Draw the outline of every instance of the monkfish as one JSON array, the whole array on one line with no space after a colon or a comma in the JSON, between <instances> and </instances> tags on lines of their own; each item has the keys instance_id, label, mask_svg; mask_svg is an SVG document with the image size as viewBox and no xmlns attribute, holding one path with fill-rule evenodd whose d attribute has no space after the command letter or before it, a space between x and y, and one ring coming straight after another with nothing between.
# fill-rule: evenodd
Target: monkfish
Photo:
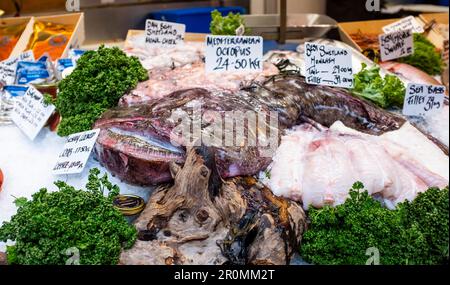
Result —
<instances>
[{"instance_id":1,"label":"monkfish","mask_svg":"<svg viewBox=\"0 0 450 285\"><path fill-rule=\"evenodd\" d=\"M156 99L137 106L117 107L106 112L96 123L94 127L101 130L95 149L98 160L114 174L129 183L144 185L148 185L171 181L169 162L183 163L185 158L185 147L190 144L205 145L215 148L215 161L220 175L224 178L246 175L254 175L268 166L279 145L281 135L288 129L303 122L316 122L328 128L338 119L348 127L372 135L380 135L386 132L398 129L405 123L404 119L350 95L346 90L321 86L308 85L303 77L295 74L272 76L262 83L255 83L235 92L212 91L201 88L193 88L174 92L160 99Z\"/></svg>"}]
</instances>

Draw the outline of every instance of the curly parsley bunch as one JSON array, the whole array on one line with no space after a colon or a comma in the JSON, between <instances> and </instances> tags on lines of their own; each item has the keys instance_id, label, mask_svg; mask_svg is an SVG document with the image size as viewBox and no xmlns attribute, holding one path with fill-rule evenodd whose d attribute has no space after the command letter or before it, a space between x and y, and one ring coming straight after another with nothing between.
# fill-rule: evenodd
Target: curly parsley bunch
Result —
<instances>
[{"instance_id":1,"label":"curly parsley bunch","mask_svg":"<svg viewBox=\"0 0 450 285\"><path fill-rule=\"evenodd\" d=\"M425 192L419 194L414 201L400 203L394 211L383 207L381 203L370 196L367 191L363 191L364 186L360 183L355 183L348 198L344 204L333 207L327 206L321 209L310 209L309 214L310 222L309 227L304 236L300 253L305 260L313 264L330 265L365 265L376 250L379 254L379 262L384 265L439 264L448 263L449 253L449 188L441 189L431 188Z\"/></svg>"},{"instance_id":2,"label":"curly parsley bunch","mask_svg":"<svg viewBox=\"0 0 450 285\"><path fill-rule=\"evenodd\" d=\"M126 221L120 212L113 207L112 201L119 193L119 187L110 183L106 174L99 178L99 169L91 169L86 191L77 189L60 181L54 183L60 191L49 193L46 189L42 189L33 195L31 202L24 198L17 199L16 204L19 208L16 215L12 217L11 222L5 222L0 229L0 241L13 240L16 244L7 248L8 264L41 265L62 265L75 262L80 264L99 265L112 265L118 263L121 247L130 248L136 240L136 229ZM107 192L108 196L103 195Z\"/></svg>"},{"instance_id":3,"label":"curly parsley bunch","mask_svg":"<svg viewBox=\"0 0 450 285\"><path fill-rule=\"evenodd\" d=\"M112 48L107 48L102 46L96 51L87 51L77 62L77 66L71 74L59 83L59 92L54 104L61 115L62 120L57 132L61 136L65 136L90 129L97 118L106 110L116 105L121 97L130 90L136 87L139 81L143 81L148 79L148 74L136 57L128 57L123 51L116 47Z\"/></svg>"}]
</instances>

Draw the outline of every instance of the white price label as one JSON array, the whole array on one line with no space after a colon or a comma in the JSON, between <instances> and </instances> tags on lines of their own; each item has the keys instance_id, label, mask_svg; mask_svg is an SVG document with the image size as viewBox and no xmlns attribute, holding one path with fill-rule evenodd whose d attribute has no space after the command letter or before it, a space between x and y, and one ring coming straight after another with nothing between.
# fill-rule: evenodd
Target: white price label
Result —
<instances>
[{"instance_id":1,"label":"white price label","mask_svg":"<svg viewBox=\"0 0 450 285\"><path fill-rule=\"evenodd\" d=\"M152 20L147 20L146 23L145 38L145 42L148 46L159 47L173 47L179 44L184 42L184 40L186 25L182 24Z\"/></svg>"},{"instance_id":2,"label":"white price label","mask_svg":"<svg viewBox=\"0 0 450 285\"><path fill-rule=\"evenodd\" d=\"M16 72L15 68L12 67L2 62L1 64L0 62L0 84L5 85L10 85L14 84L15 80L15 72Z\"/></svg>"},{"instance_id":3,"label":"white price label","mask_svg":"<svg viewBox=\"0 0 450 285\"><path fill-rule=\"evenodd\" d=\"M74 174L81 173L85 167L95 144L100 131L100 129L94 129L94 130L73 134L69 136L63 150L60 154L54 167L52 171L54 175L70 174Z\"/></svg>"},{"instance_id":4,"label":"white price label","mask_svg":"<svg viewBox=\"0 0 450 285\"><path fill-rule=\"evenodd\" d=\"M409 83L407 87L405 97L403 110L403 114L407 116L419 116L424 117L428 115L436 113L442 109L444 100L445 92L446 89L445 86L435 85L413 84Z\"/></svg>"},{"instance_id":5,"label":"white price label","mask_svg":"<svg viewBox=\"0 0 450 285\"><path fill-rule=\"evenodd\" d=\"M262 37L256 36L216 36L208 35L206 39L205 68L207 72L224 72L247 71L254 72L263 70L263 41Z\"/></svg>"},{"instance_id":6,"label":"white price label","mask_svg":"<svg viewBox=\"0 0 450 285\"><path fill-rule=\"evenodd\" d=\"M345 49L330 46L307 42L305 45L305 64L304 68L306 75L306 81L308 84L323 85L347 88L351 88L353 85L353 77L352 56L351 52Z\"/></svg>"},{"instance_id":7,"label":"white price label","mask_svg":"<svg viewBox=\"0 0 450 285\"><path fill-rule=\"evenodd\" d=\"M34 140L37 135L43 127L53 112L55 108L53 105L47 105L43 102L44 100L43 95L37 90L34 87L30 86L27 90L23 96L18 97L15 101L14 108L11 116L12 120L25 134L30 140Z\"/></svg>"},{"instance_id":8,"label":"white price label","mask_svg":"<svg viewBox=\"0 0 450 285\"><path fill-rule=\"evenodd\" d=\"M424 31L423 27L413 16L409 16L402 19L391 24L387 25L382 28L384 33L390 33L405 30L411 30L415 33L423 33Z\"/></svg>"},{"instance_id":9,"label":"white price label","mask_svg":"<svg viewBox=\"0 0 450 285\"><path fill-rule=\"evenodd\" d=\"M413 49L413 34L412 30L402 30L404 31L395 32L387 34L383 34L379 36L380 52L382 62L386 61L407 56L413 54L414 50Z\"/></svg>"},{"instance_id":10,"label":"white price label","mask_svg":"<svg viewBox=\"0 0 450 285\"><path fill-rule=\"evenodd\" d=\"M32 50L28 50L28 51L23 52L17 57L12 57L8 59L1 62L0 65L0 83L4 84L5 85L11 85L15 83L17 65L19 61L33 61L35 60L34 55Z\"/></svg>"},{"instance_id":11,"label":"white price label","mask_svg":"<svg viewBox=\"0 0 450 285\"><path fill-rule=\"evenodd\" d=\"M34 54L32 50L28 50L23 52L19 55L19 60L22 61L35 61L35 59Z\"/></svg>"}]
</instances>

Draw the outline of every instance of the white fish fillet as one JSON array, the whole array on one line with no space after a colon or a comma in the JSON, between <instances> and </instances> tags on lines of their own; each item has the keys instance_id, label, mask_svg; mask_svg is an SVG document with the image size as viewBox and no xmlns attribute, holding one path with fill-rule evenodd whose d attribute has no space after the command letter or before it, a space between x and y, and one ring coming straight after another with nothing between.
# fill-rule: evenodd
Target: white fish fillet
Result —
<instances>
[{"instance_id":1,"label":"white fish fillet","mask_svg":"<svg viewBox=\"0 0 450 285\"><path fill-rule=\"evenodd\" d=\"M400 130L387 133L379 137L365 134L346 127L341 122L337 122L328 129L320 131L307 124L295 128L282 138L281 144L274 157L270 167L271 173L266 182L275 194L303 202L305 210L310 206L321 207L327 204L336 205L344 203L354 182L361 181L370 194L379 194L388 201L387 205L393 205L406 200L413 200L419 192L425 191L431 186L442 187L448 186L449 166L449 158L421 133L407 122Z\"/></svg>"},{"instance_id":2,"label":"white fish fillet","mask_svg":"<svg viewBox=\"0 0 450 285\"><path fill-rule=\"evenodd\" d=\"M387 132L380 136L378 140L385 148L393 157L407 156L410 161L417 161L430 171L440 175L448 181L449 179L449 157L443 154L442 150L431 141L416 128L409 123L407 121L401 128L395 131ZM377 137L355 131L355 130L348 128L340 122L337 122L331 126L330 129L344 134L350 133L371 139L377 139Z\"/></svg>"}]
</instances>

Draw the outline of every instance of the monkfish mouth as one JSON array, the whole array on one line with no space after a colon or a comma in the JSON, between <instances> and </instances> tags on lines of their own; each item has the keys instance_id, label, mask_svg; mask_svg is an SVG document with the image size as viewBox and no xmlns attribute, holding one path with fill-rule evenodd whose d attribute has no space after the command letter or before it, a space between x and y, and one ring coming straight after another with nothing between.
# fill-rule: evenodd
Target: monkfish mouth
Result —
<instances>
[{"instance_id":1,"label":"monkfish mouth","mask_svg":"<svg viewBox=\"0 0 450 285\"><path fill-rule=\"evenodd\" d=\"M118 127L110 127L101 131L98 142L102 144L113 148L122 153L146 160L163 161L177 161L184 160L185 152L181 147L177 147L171 144L170 141L165 141L149 134L122 129Z\"/></svg>"}]
</instances>

